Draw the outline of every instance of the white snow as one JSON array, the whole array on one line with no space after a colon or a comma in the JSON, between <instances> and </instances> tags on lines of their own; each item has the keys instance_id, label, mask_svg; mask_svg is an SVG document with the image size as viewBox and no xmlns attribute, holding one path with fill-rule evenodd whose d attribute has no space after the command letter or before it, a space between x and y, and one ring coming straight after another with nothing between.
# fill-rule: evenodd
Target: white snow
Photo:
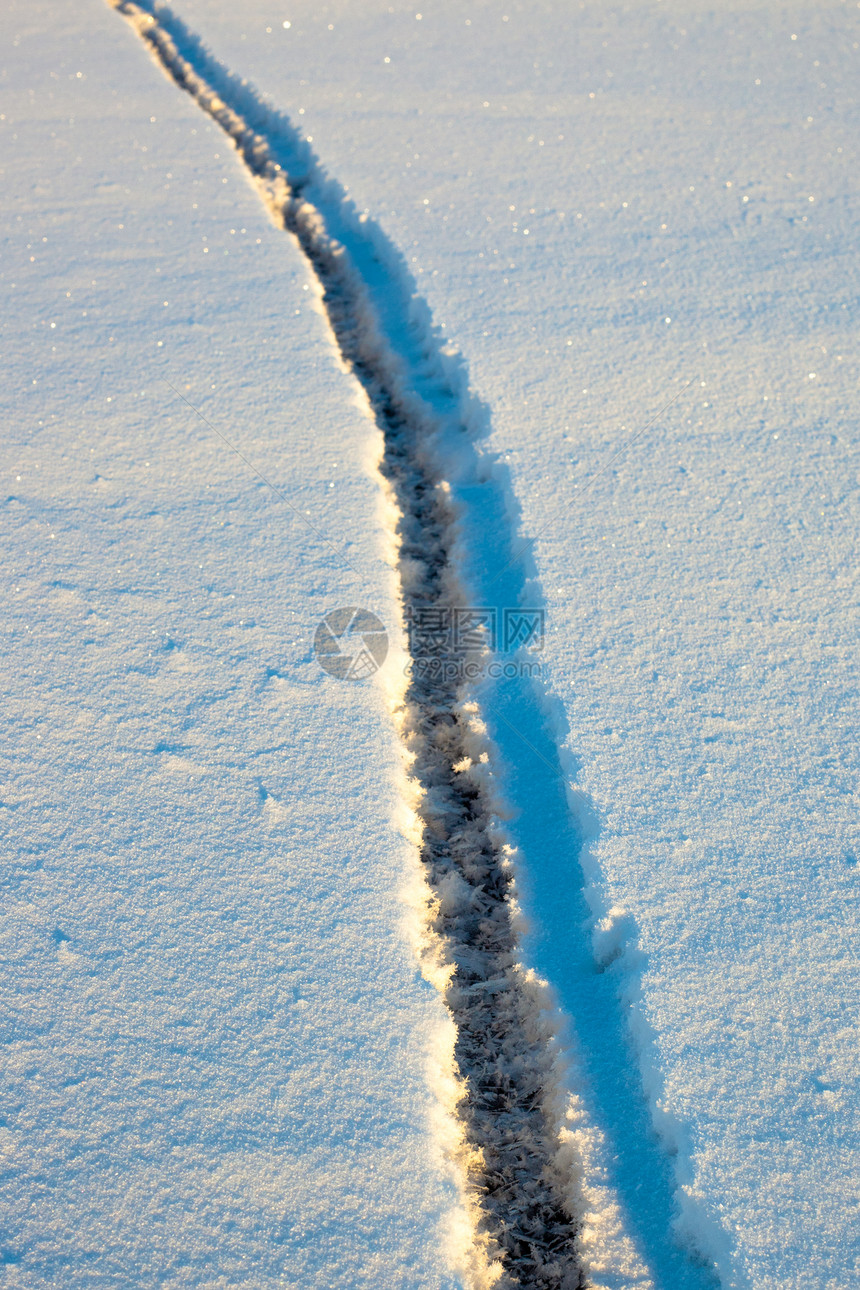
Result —
<instances>
[{"instance_id":1,"label":"white snow","mask_svg":"<svg viewBox=\"0 0 860 1290\"><path fill-rule=\"evenodd\" d=\"M535 930L529 950L577 1024L575 1079L587 1077L589 1114L606 1135L608 1168L631 1237L663 1285L697 1279L672 1250L673 1205L682 1204L681 1238L716 1263L724 1286L854 1285L857 1276L856 861L856 432L850 406L856 383L855 151L856 16L847 6L638 4L620 13L597 4L352 5L291 3L284 31L282 6L261 0L230 12L190 0L179 11L219 55L301 123L322 161L402 251L436 320L469 363L473 389L489 406L484 449L534 551L524 559L548 608L546 708L577 787L571 803L586 834L586 905L581 902L576 834L543 766L501 720L493 723L509 778ZM489 546L478 500L466 521L478 604L503 560ZM603 958L620 955L597 982L579 923L590 910ZM551 758L552 745L526 702L524 734ZM662 1137L655 1147L635 1103L639 1085ZM636 1050L625 1049L629 1009Z\"/></svg>"},{"instance_id":2,"label":"white snow","mask_svg":"<svg viewBox=\"0 0 860 1290\"><path fill-rule=\"evenodd\" d=\"M549 980L568 1023L571 1129L582 1156L588 1253L595 1286L727 1287L852 1287L858 1282L857 833L856 100L858 20L849 6L641 0L625 9L547 0L435 4L177 0L177 11L216 53L302 126L316 155L401 252L436 322L467 361L486 479L454 478L475 601L546 605L545 675L537 687L500 683L485 692L531 926L525 957ZM80 9L16 0L6 11L3 199L7 223L4 422L9 760L0 794L9 832L6 1004L2 1253L8 1284L457 1285L442 1229L456 1203L430 1125L426 1050L449 1042L440 1007L411 964L398 896L414 860L393 827L400 765L379 685L342 689L320 673L310 651L315 622L355 596L389 623L397 619L374 468L376 434L338 361L298 251L267 222L224 137L154 66L125 24L95 0ZM164 383L169 380L341 549L359 578Z\"/></svg>"},{"instance_id":3,"label":"white snow","mask_svg":"<svg viewBox=\"0 0 860 1290\"><path fill-rule=\"evenodd\" d=\"M158 72L124 25L101 3L81 9L27 2L4 7L4 287L3 497L5 698L3 712L2 1106L0 1110L0 1260L8 1286L458 1286L446 1263L444 1228L457 1202L437 1145L426 1066L451 1043L438 995L416 973L399 898L415 860L395 825L400 761L381 686L340 684L320 671L310 648L318 619L359 595L396 623L375 468L378 434L336 359L299 251L271 225L216 128ZM216 434L223 433L285 496L297 515ZM214 431L178 398L171 385L204 413Z\"/></svg>"}]
</instances>

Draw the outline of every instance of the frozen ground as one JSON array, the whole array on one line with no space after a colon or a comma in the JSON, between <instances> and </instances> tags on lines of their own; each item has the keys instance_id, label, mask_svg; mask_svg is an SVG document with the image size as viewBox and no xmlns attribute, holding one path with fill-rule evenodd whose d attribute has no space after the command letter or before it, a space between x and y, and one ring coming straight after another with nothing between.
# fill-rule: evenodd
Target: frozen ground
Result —
<instances>
[{"instance_id":1,"label":"frozen ground","mask_svg":"<svg viewBox=\"0 0 860 1290\"><path fill-rule=\"evenodd\" d=\"M571 1020L570 1068L596 1228L614 1222L622 1235L592 1232L592 1267L606 1285L706 1286L710 1278L682 1250L699 1251L725 1287L851 1287L857 1282L856 589L856 149L857 12L846 5L731 6L502 4L416 6L185 0L178 11L234 71L247 76L304 130L323 163L404 255L433 316L468 362L472 391L483 401L484 486L453 474L476 602L545 604L548 636L540 685L500 685L484 695L514 818L533 930L526 949ZM373 690L345 710L308 660L308 622L351 587L338 562L198 422L181 417L155 382L178 369L216 425L254 424L254 456L289 470L319 528L336 527L377 613L394 615L369 475L370 435L314 312L283 307L307 281L285 238L268 228L220 136L153 68L120 21L93 2L74 17L52 5L22 15L15 150L18 393L34 378L14 468L37 514L15 548L31 587L15 635L19 699L33 723L35 669L54 659L37 692L51 709L8 790L24 832L22 879L19 948L62 938L27 960L46 1020L19 1061L37 1145L64 1099L98 1126L110 1095L126 1117L87 1154L71 1110L68 1152L15 1184L45 1234L41 1267L60 1256L63 1188L104 1159L120 1173L139 1122L158 1123L135 1079L56 1094L43 1062L102 1062L111 1017L169 1017L157 1000L167 948L197 964L199 997L235 997L234 1013L211 1008L223 1055L209 1066L165 1037L158 1058L197 1072L178 1132L186 1146L166 1213L189 1211L196 1257L217 1262L231 1220L253 1285L277 1264L263 1219L231 1211L249 1156L228 1176L230 1079L245 1080L244 1132L277 1056L276 1039L249 1065L245 1008L283 1027L282 998L229 991L295 925L318 989L334 917L366 948L348 956L356 1011L374 1027L359 1056L371 1088L365 1120L348 1112L357 1152L382 1148L379 1195L354 1213L368 1250L386 1232L369 1284L396 1280L411 1257L415 1285L447 1276L433 1261L436 1217L449 1201L426 1141L420 1030L440 1022L435 1004L410 978L392 891L408 860L389 833L396 756ZM317 1021L293 1049L297 1082L315 1078L332 1098L339 1037L353 1025L346 1013ZM367 1192L331 1146L296 1173L310 1190L325 1177L333 1211ZM250 895L272 932L224 956L213 934ZM78 1258L131 1240L100 1197ZM324 1249L296 1227L289 1239L330 1276L353 1229L334 1228ZM300 883L286 862L268 889L273 817L312 872ZM54 1029L70 957L88 985ZM188 1143L212 1162L211 1220L201 1219L202 1170ZM98 994L120 963L133 1007ZM170 1146L160 1137L157 1162L129 1174L154 1190ZM114 489L94 512L80 506L96 473ZM368 994L373 953L394 973L390 988ZM101 917L100 942L125 956L101 962L83 931ZM116 90L128 115L87 127ZM110 468L75 475L96 439ZM179 314L159 301L163 275L182 288ZM84 872L101 891L73 921ZM161 445L161 502L152 490L152 440ZM395 1168L415 1199L408 1205L385 1184ZM411 1056L393 1072L384 1045L398 1041ZM355 786L332 802L331 767ZM76 576L59 567L62 524ZM151 1054L153 1030L142 1019L137 1043ZM253 770L237 732L259 742ZM359 872L367 906L352 902ZM321 887L343 903L316 905Z\"/></svg>"}]
</instances>

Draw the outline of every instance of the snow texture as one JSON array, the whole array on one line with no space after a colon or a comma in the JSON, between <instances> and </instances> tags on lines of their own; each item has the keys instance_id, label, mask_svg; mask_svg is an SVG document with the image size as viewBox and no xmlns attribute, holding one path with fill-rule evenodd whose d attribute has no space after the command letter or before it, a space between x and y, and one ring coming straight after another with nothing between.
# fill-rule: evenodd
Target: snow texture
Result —
<instances>
[{"instance_id":1,"label":"snow texture","mask_svg":"<svg viewBox=\"0 0 860 1290\"><path fill-rule=\"evenodd\" d=\"M550 762L576 783L568 798L505 720L489 716L508 780L533 926L529 960L550 979L572 1023L572 1082L587 1102L588 1135L604 1134L606 1175L618 1189L621 1219L661 1284L682 1284L671 1233L715 1262L724 1286L851 1286L857 1281L856 856L856 432L851 408L856 378L856 14L850 6L638 4L620 14L601 5L380 5L251 3L231 12L188 0L180 12L224 59L301 124L325 164L402 252L436 322L468 361L473 392L487 403L482 445L493 490L462 490L470 584L501 598L542 596L549 616L543 696L500 689L491 700ZM498 498L531 546L489 590L508 557Z\"/></svg>"},{"instance_id":2,"label":"snow texture","mask_svg":"<svg viewBox=\"0 0 860 1290\"><path fill-rule=\"evenodd\" d=\"M359 592L396 623L377 471L379 435L338 360L300 252L271 225L216 128L163 78L108 8L21 3L4 9L5 251L3 517L6 581L3 615L6 668L2 784L4 859L0 1257L8 1286L459 1286L445 1256L445 1229L459 1202L438 1149L426 1066L449 1053L452 1034L436 992L417 976L398 893L410 879L414 851L393 827L400 759L380 686L340 684L320 670L310 648L318 619ZM223 433L286 496L286 503L223 443ZM201 408L213 431L170 387Z\"/></svg>"},{"instance_id":3,"label":"snow texture","mask_svg":"<svg viewBox=\"0 0 860 1290\"><path fill-rule=\"evenodd\" d=\"M179 12L226 64L273 99L377 228L379 257L428 303L475 443L447 460L465 585L479 604L543 604L548 614L544 677L481 689L529 929L524 959L549 980L567 1029L568 1132L578 1160L583 1249L594 1286L851 1287L858 1277L856 491L856 13L846 5L667 4L439 3L428 13L401 4L183 0ZM313 622L356 590L347 568L163 383L166 377L247 453L357 570L363 604L396 623L375 471L381 448L334 350L297 251L266 222L222 135L159 75L106 8L14 3L4 17L17 57L4 76L13 315L5 320L9 436L7 649L16 752L2 782L10 831L7 1034L3 1257L9 1284L455 1284L438 1226L456 1200L429 1138L425 1035L443 1057L453 1043L438 1001L411 974L396 897L412 855L389 825L403 774L377 687L337 691L310 658Z\"/></svg>"}]
</instances>

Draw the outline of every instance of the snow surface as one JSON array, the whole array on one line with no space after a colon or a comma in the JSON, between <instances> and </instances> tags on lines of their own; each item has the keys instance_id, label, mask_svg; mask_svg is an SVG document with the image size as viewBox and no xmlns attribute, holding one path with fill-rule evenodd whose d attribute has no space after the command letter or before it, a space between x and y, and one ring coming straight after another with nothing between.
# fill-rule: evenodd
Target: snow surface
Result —
<instances>
[{"instance_id":1,"label":"snow surface","mask_svg":"<svg viewBox=\"0 0 860 1290\"><path fill-rule=\"evenodd\" d=\"M473 390L484 402L484 487L455 479L475 596L547 606L544 682L486 691L533 927L526 949L570 1018L570 1073L595 1283L672 1287L742 1287L855 1286L858 1273L856 494L856 264L856 11L847 5L664 4L438 3L428 12L404 4L185 0L176 9L222 59L306 127L315 153L402 252L435 319L468 360ZM335 359L298 254L268 223L221 135L154 67L125 24L93 0L79 10L16 1L4 20L21 37L5 74L6 201L14 314L4 319L8 423L20 427L8 469L10 720L19 741L2 796L12 831L9 1002L22 1016L7 1051L4 1271L10 1284L356 1284L452 1284L437 1226L454 1201L428 1131L424 1032L446 1041L439 1006L413 975L396 898L412 854L391 832L398 761L377 688L340 691L319 676L308 645L315 620L355 590L348 569L160 382L170 379L348 553L368 605L393 622L393 586L383 553L372 431ZM503 511L530 545L510 551Z\"/></svg>"},{"instance_id":2,"label":"snow surface","mask_svg":"<svg viewBox=\"0 0 860 1290\"><path fill-rule=\"evenodd\" d=\"M439 1149L426 1067L451 1045L438 995L417 976L399 893L410 880L413 852L394 827L400 759L380 686L342 685L321 672L310 649L317 620L360 593L394 624L393 585L375 470L379 436L336 357L299 250L272 226L217 129L159 73L125 25L100 2L82 8L18 1L3 10L4 287L3 489L5 705L0 807L3 823L2 1106L0 1110L0 1261L5 1286L454 1286L443 1230L458 1202ZM218 437L219 430L289 499L285 503ZM214 431L180 401L171 385L203 411Z\"/></svg>"},{"instance_id":3,"label":"snow surface","mask_svg":"<svg viewBox=\"0 0 860 1290\"><path fill-rule=\"evenodd\" d=\"M468 360L474 391L488 404L484 453L531 549L519 561L535 579L524 588L516 567L493 582L508 554L493 549L492 500L469 493L465 524L478 603L503 588L547 604L546 696L500 690L491 700L551 763L559 739L576 822L545 766L501 718L492 722L508 776L535 929L528 950L574 1020L571 1079L583 1079L589 1120L605 1137L598 1155L618 1194L624 1225L660 1283L703 1283L673 1248L673 1208L681 1202L680 1237L716 1264L724 1286L854 1286L858 1271L856 1007L856 429L850 405L856 382L856 11L849 5L637 4L619 12L599 4L346 4L256 0L235 9L186 0L179 12L225 60L304 126L320 159L403 252L435 319ZM655 1143L636 1099L643 1093L661 1135ZM599 975L581 925L587 914L594 926ZM580 890L579 834L585 834L585 890Z\"/></svg>"}]
</instances>

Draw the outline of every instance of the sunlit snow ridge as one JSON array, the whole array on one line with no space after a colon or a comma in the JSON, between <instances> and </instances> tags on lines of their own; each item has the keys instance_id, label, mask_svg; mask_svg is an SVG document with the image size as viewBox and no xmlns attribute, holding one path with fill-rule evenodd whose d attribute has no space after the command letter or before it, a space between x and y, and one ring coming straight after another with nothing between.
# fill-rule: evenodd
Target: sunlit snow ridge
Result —
<instances>
[{"instance_id":1,"label":"sunlit snow ridge","mask_svg":"<svg viewBox=\"0 0 860 1290\"><path fill-rule=\"evenodd\" d=\"M459 680L423 675L415 669L402 694L400 721L418 791L422 862L427 885L425 937L430 939L443 995L457 1027L455 1057L462 1095L456 1107L464 1139L459 1161L480 1264L472 1266L476 1285L572 1290L585 1284L577 1243L578 1223L571 1205L570 1160L560 1146L556 1043L541 1003L541 988L520 965L512 902L513 872L493 810L486 739L479 712ZM245 83L218 64L167 7L108 0L133 25L167 72L230 137L277 223L296 238L319 281L324 306L343 359L363 386L385 442L380 470L396 503L400 582L404 612L468 604L456 572L456 522L444 475L441 442L457 398L436 373L434 407L422 395L418 371L393 351L367 285L370 274L383 279L386 271L373 247L373 226L354 217L351 232L363 239L362 256L350 255L332 231L344 217L342 194L325 179L304 140ZM415 320L401 315L394 325L415 335Z\"/></svg>"}]
</instances>

